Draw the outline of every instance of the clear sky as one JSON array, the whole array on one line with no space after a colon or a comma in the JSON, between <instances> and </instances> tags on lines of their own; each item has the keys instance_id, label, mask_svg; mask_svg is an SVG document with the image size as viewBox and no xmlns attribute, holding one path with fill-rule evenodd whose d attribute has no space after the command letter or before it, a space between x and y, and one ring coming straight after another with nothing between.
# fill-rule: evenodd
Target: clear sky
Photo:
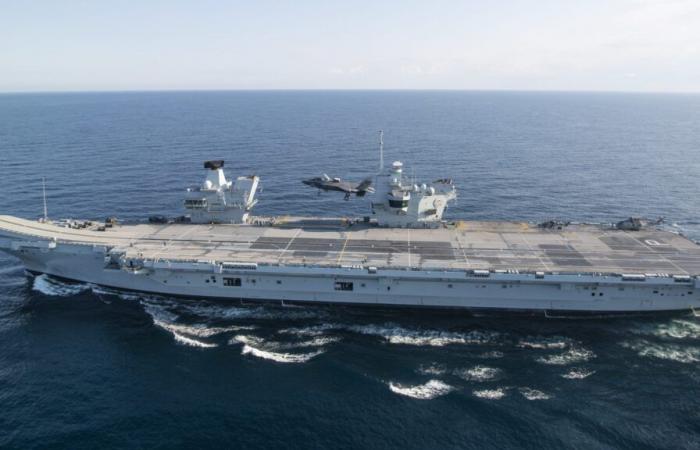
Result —
<instances>
[{"instance_id":1,"label":"clear sky","mask_svg":"<svg viewBox=\"0 0 700 450\"><path fill-rule=\"evenodd\" d=\"M700 92L700 0L447 0L398 1L332 0L246 1L114 0L108 1L0 0L0 91L204 89L469 89L582 90Z\"/></svg>"}]
</instances>

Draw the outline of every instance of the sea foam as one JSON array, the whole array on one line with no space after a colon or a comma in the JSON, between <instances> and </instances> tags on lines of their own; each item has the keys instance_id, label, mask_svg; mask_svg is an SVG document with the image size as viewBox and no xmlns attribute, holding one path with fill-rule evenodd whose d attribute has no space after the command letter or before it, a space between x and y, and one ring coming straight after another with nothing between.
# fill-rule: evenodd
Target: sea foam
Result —
<instances>
[{"instance_id":1,"label":"sea foam","mask_svg":"<svg viewBox=\"0 0 700 450\"><path fill-rule=\"evenodd\" d=\"M273 351L277 348L269 349L265 348L268 344L263 339L251 336L237 335L232 338L230 343L234 344L237 343L242 344L242 349L241 354L246 355L251 355L263 359L270 360L281 363L304 363L325 352L322 348L314 352L304 353L292 353Z\"/></svg>"},{"instance_id":2,"label":"sea foam","mask_svg":"<svg viewBox=\"0 0 700 450\"><path fill-rule=\"evenodd\" d=\"M641 356L673 361L687 364L690 363L700 362L700 348L694 347L684 347L673 344L657 344L642 340L632 343L626 342L620 343L624 347L629 348L637 352Z\"/></svg>"},{"instance_id":3,"label":"sea foam","mask_svg":"<svg viewBox=\"0 0 700 450\"><path fill-rule=\"evenodd\" d=\"M460 369L453 371L453 374L468 381L474 381L479 382L490 381L495 379L500 376L502 372L500 369L478 365L472 368L466 369Z\"/></svg>"},{"instance_id":4,"label":"sea foam","mask_svg":"<svg viewBox=\"0 0 700 450\"><path fill-rule=\"evenodd\" d=\"M472 391L473 395L479 398L493 400L498 400L503 398L506 394L505 389L503 388L499 388L495 389L491 389L477 390Z\"/></svg>"},{"instance_id":5,"label":"sea foam","mask_svg":"<svg viewBox=\"0 0 700 450\"><path fill-rule=\"evenodd\" d=\"M547 394L542 391L526 387L522 387L518 389L518 390L522 396L528 400L547 400L552 397L548 394Z\"/></svg>"},{"instance_id":6,"label":"sea foam","mask_svg":"<svg viewBox=\"0 0 700 450\"><path fill-rule=\"evenodd\" d=\"M48 296L58 296L63 297L74 296L90 289L92 285L85 283L67 283L60 281L45 274L35 276L32 289Z\"/></svg>"},{"instance_id":7,"label":"sea foam","mask_svg":"<svg viewBox=\"0 0 700 450\"><path fill-rule=\"evenodd\" d=\"M576 363L585 362L596 357L595 353L593 351L583 348L576 347L568 349L564 352L556 354L544 356L537 358L537 362L548 365L567 365Z\"/></svg>"},{"instance_id":8,"label":"sea foam","mask_svg":"<svg viewBox=\"0 0 700 450\"><path fill-rule=\"evenodd\" d=\"M433 379L422 385L418 385L408 386L390 382L388 384L391 391L397 394L421 400L430 400L445 395L454 390L455 388L439 380Z\"/></svg>"},{"instance_id":9,"label":"sea foam","mask_svg":"<svg viewBox=\"0 0 700 450\"><path fill-rule=\"evenodd\" d=\"M466 333L432 330L413 330L390 324L383 325L353 325L347 327L347 330L361 334L378 336L393 344L411 345L418 346L435 346L439 347L454 344L483 344L494 343L500 335L494 332L472 331Z\"/></svg>"}]
</instances>

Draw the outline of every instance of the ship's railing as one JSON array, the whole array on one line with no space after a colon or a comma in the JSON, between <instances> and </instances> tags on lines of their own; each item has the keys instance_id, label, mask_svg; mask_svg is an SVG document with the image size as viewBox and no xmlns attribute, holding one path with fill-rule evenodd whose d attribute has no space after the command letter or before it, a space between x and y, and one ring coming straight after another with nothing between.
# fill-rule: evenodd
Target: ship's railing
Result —
<instances>
[{"instance_id":1,"label":"ship's railing","mask_svg":"<svg viewBox=\"0 0 700 450\"><path fill-rule=\"evenodd\" d=\"M163 258L148 259L141 257L132 258L126 257L122 259L125 263L131 259L143 266L158 269L190 271L203 271L217 273L237 271L262 270L269 268L282 268L297 269L301 268L334 269L372 274L376 274L380 271L385 272L401 272L409 274L419 272L428 276L433 276L437 274L448 277L460 277L487 279L494 281L523 280L543 280L548 279L555 283L561 281L586 283L597 282L591 278L608 280L610 282L629 283L627 282L644 283L648 280L653 281L664 281L670 284L693 283L699 277L689 275L657 274L629 274L594 272L578 273L531 271L522 271L515 269L455 269L451 268L409 269L403 266L375 266L331 264L312 264L292 263L288 264L272 263L258 263L192 259L180 259L174 260Z\"/></svg>"}]
</instances>

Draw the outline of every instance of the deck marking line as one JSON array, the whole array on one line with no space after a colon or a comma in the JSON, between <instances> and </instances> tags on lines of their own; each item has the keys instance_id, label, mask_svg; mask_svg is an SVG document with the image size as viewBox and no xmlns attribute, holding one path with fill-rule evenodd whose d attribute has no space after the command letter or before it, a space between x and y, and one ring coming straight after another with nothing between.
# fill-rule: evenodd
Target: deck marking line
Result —
<instances>
[{"instance_id":1,"label":"deck marking line","mask_svg":"<svg viewBox=\"0 0 700 450\"><path fill-rule=\"evenodd\" d=\"M661 256L660 260L665 260L681 272L681 274L689 275L689 272L688 272L684 270L672 261L664 256L660 255L656 252L655 252L647 245L626 231L623 232L630 237L632 239L644 247L649 249L651 254L655 256Z\"/></svg>"},{"instance_id":2,"label":"deck marking line","mask_svg":"<svg viewBox=\"0 0 700 450\"><path fill-rule=\"evenodd\" d=\"M346 235L346 237L341 250L337 259L337 262L339 265L343 257L347 244L349 240L349 234L345 233Z\"/></svg>"},{"instance_id":3,"label":"deck marking line","mask_svg":"<svg viewBox=\"0 0 700 450\"><path fill-rule=\"evenodd\" d=\"M550 270L549 266L545 263L541 256L539 251L536 252L527 239L524 232L521 235L523 240L527 246L529 250L535 254L546 271L550 271Z\"/></svg>"},{"instance_id":4,"label":"deck marking line","mask_svg":"<svg viewBox=\"0 0 700 450\"><path fill-rule=\"evenodd\" d=\"M278 262L282 262L281 261L285 252L289 249L293 242L299 235L302 231L302 230L300 227L292 238L287 244L285 248L283 249L278 258Z\"/></svg>"},{"instance_id":5,"label":"deck marking line","mask_svg":"<svg viewBox=\"0 0 700 450\"><path fill-rule=\"evenodd\" d=\"M460 240L459 233L456 233L456 240L464 258L464 259L468 269L470 264L468 257L467 257L465 249Z\"/></svg>"}]
</instances>

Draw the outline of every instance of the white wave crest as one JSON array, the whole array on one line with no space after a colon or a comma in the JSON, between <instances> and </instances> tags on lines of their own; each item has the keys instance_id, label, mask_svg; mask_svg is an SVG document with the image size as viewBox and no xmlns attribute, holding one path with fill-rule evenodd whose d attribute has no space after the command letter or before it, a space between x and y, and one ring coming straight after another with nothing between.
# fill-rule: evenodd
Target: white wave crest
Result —
<instances>
[{"instance_id":1,"label":"white wave crest","mask_svg":"<svg viewBox=\"0 0 700 450\"><path fill-rule=\"evenodd\" d=\"M500 376L502 372L501 369L483 366L476 366L468 369L459 369L454 371L453 374L468 381L475 381L480 382L493 380Z\"/></svg>"},{"instance_id":2,"label":"white wave crest","mask_svg":"<svg viewBox=\"0 0 700 450\"><path fill-rule=\"evenodd\" d=\"M202 348L211 348L219 346L213 343L209 343L194 339L183 335L174 331L172 331L173 336L178 343L190 346Z\"/></svg>"},{"instance_id":3,"label":"white wave crest","mask_svg":"<svg viewBox=\"0 0 700 450\"><path fill-rule=\"evenodd\" d=\"M521 348L540 349L563 349L572 344L571 339L558 336L549 337L537 336L529 336L522 339L518 342L517 346Z\"/></svg>"},{"instance_id":4,"label":"white wave crest","mask_svg":"<svg viewBox=\"0 0 700 450\"><path fill-rule=\"evenodd\" d=\"M518 389L522 396L528 400L547 400L552 397L548 394L547 394L542 391L526 387L522 387Z\"/></svg>"},{"instance_id":5,"label":"white wave crest","mask_svg":"<svg viewBox=\"0 0 700 450\"><path fill-rule=\"evenodd\" d=\"M182 331L183 328L191 328L170 323L160 320L154 319L154 324L159 327L171 333L176 341L178 343L195 347L206 348L211 348L219 346L214 343L209 343L195 339L190 336L186 336Z\"/></svg>"},{"instance_id":6,"label":"white wave crest","mask_svg":"<svg viewBox=\"0 0 700 450\"><path fill-rule=\"evenodd\" d=\"M560 375L566 379L584 379L594 374L595 371L582 368L573 368L567 373Z\"/></svg>"},{"instance_id":7,"label":"white wave crest","mask_svg":"<svg viewBox=\"0 0 700 450\"><path fill-rule=\"evenodd\" d=\"M483 344L494 343L500 335L495 332L472 331L465 333L431 330L411 330L393 325L355 325L347 327L347 330L362 334L380 336L390 343L395 344L422 346L443 346L453 344Z\"/></svg>"},{"instance_id":8,"label":"white wave crest","mask_svg":"<svg viewBox=\"0 0 700 450\"><path fill-rule=\"evenodd\" d=\"M492 400L498 400L503 398L506 394L505 389L503 388L499 388L495 389L491 389L477 390L472 391L473 395L480 398Z\"/></svg>"},{"instance_id":9,"label":"white wave crest","mask_svg":"<svg viewBox=\"0 0 700 450\"><path fill-rule=\"evenodd\" d=\"M299 308L283 308L267 306L244 307L230 306L223 306L212 304L191 304L183 303L182 307L194 315L211 319L248 319L277 320L281 319L288 320L298 320L318 318L322 313L318 310Z\"/></svg>"},{"instance_id":10,"label":"white wave crest","mask_svg":"<svg viewBox=\"0 0 700 450\"><path fill-rule=\"evenodd\" d=\"M641 356L674 361L682 363L691 363L700 362L700 348L694 347L683 347L671 344L656 344L645 341L630 343L625 342L621 343L622 346L629 348L635 351Z\"/></svg>"},{"instance_id":11,"label":"white wave crest","mask_svg":"<svg viewBox=\"0 0 700 450\"><path fill-rule=\"evenodd\" d=\"M159 321L165 323L173 323L177 320L179 316L170 310L173 306L167 302L153 302L148 300L144 300L140 303L143 307L145 312L150 315L154 322Z\"/></svg>"},{"instance_id":12,"label":"white wave crest","mask_svg":"<svg viewBox=\"0 0 700 450\"><path fill-rule=\"evenodd\" d=\"M262 348L265 343L262 339L249 336L238 335L232 338L230 342L243 344L242 352L243 356L248 354L260 358L270 360L281 363L304 363L325 352L322 348L314 352L297 354L298 353L285 353L272 351Z\"/></svg>"},{"instance_id":13,"label":"white wave crest","mask_svg":"<svg viewBox=\"0 0 700 450\"><path fill-rule=\"evenodd\" d=\"M32 289L48 296L54 296L67 297L76 295L90 289L91 285L84 283L66 283L50 277L44 273L35 277L34 280Z\"/></svg>"},{"instance_id":14,"label":"white wave crest","mask_svg":"<svg viewBox=\"0 0 700 450\"><path fill-rule=\"evenodd\" d=\"M683 339L700 339L700 323L687 320L673 320L669 323L656 326L650 333L656 336L664 338ZM639 330L642 334L646 334L643 329Z\"/></svg>"},{"instance_id":15,"label":"white wave crest","mask_svg":"<svg viewBox=\"0 0 700 450\"><path fill-rule=\"evenodd\" d=\"M537 362L549 365L566 365L588 361L596 356L593 351L583 348L571 348L562 353L552 355L544 356L537 358Z\"/></svg>"},{"instance_id":16,"label":"white wave crest","mask_svg":"<svg viewBox=\"0 0 700 450\"><path fill-rule=\"evenodd\" d=\"M390 382L388 384L391 391L400 395L422 400L428 400L445 395L454 390L455 388L439 380L433 379L422 385L406 386Z\"/></svg>"},{"instance_id":17,"label":"white wave crest","mask_svg":"<svg viewBox=\"0 0 700 450\"><path fill-rule=\"evenodd\" d=\"M118 290L101 286L95 285L91 287L93 293L97 295L111 295L116 296L124 300L138 300L144 297L136 293L132 293Z\"/></svg>"},{"instance_id":18,"label":"white wave crest","mask_svg":"<svg viewBox=\"0 0 700 450\"><path fill-rule=\"evenodd\" d=\"M206 338L225 333L255 329L255 326L238 326L216 327L208 327L204 324L188 325L172 323L168 324L168 328L177 332L191 336Z\"/></svg>"}]
</instances>

